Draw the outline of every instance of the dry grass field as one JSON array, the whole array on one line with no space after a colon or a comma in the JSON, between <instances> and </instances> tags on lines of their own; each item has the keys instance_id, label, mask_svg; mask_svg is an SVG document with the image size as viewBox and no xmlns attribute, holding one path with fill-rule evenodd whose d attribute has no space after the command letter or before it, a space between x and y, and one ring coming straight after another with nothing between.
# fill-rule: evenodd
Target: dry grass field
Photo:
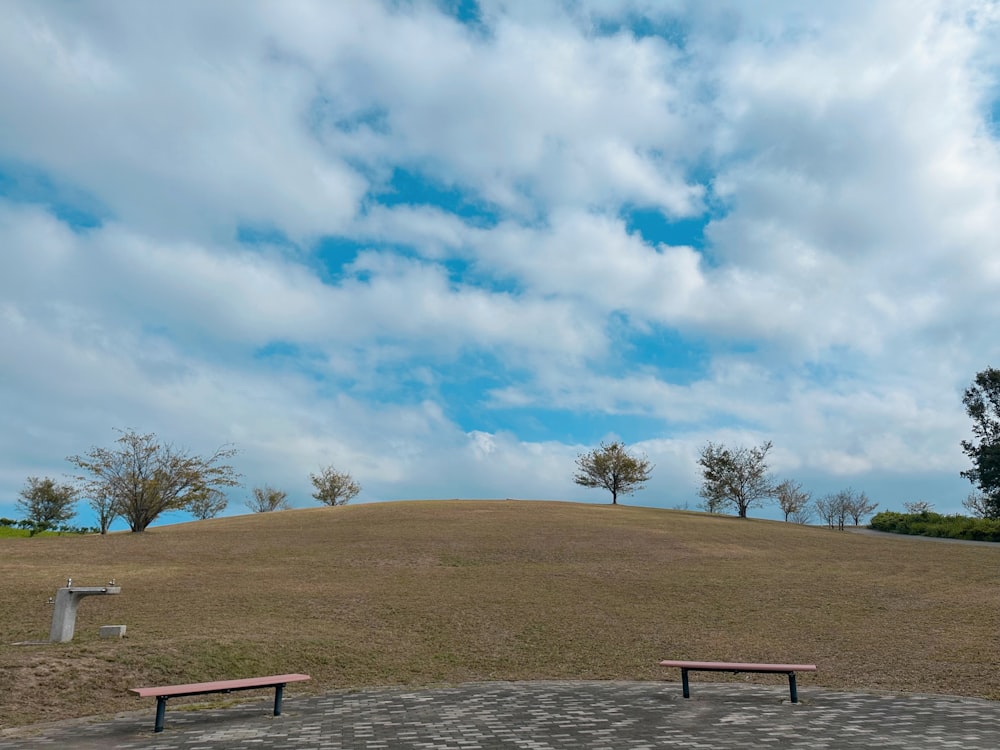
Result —
<instances>
[{"instance_id":1,"label":"dry grass field","mask_svg":"<svg viewBox=\"0 0 1000 750\"><path fill-rule=\"evenodd\" d=\"M816 662L819 673L801 676L801 686L949 693L1000 699L1000 547L939 543L907 537L876 537L780 523L656 509L531 501L418 501L284 511L161 527L138 533L0 540L0 727L153 707L126 691L131 687L290 672L309 672L314 680L294 687L293 693L383 685L425 685L487 680L570 679L678 680L677 670L660 670L656 660L667 658ZM82 600L73 643L15 646L13 642L47 639L52 611L46 601L71 575L77 585L99 585L115 577L123 594ZM101 640L96 633L101 624L127 624L126 640ZM782 677L728 677L781 683Z\"/></svg>"}]
</instances>

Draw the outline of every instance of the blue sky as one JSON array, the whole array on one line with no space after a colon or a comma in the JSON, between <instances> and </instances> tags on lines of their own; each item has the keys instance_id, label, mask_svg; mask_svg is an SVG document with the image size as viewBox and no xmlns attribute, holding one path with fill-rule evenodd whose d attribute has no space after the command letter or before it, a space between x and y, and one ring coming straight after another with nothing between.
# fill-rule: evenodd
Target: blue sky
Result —
<instances>
[{"instance_id":1,"label":"blue sky","mask_svg":"<svg viewBox=\"0 0 1000 750\"><path fill-rule=\"evenodd\" d=\"M329 463L350 473L364 486L359 500L510 497L607 502L605 494L573 485L574 457L605 440L621 439L656 464L651 483L627 502L666 507L697 507L697 452L708 441L744 446L772 440L771 468L819 495L852 486L889 509L918 498L955 513L969 490L959 442L971 434L960 396L977 371L1000 364L1000 6L995 2L762 2L359 2L4 3L0 10L0 367L0 515L10 516L26 477L67 475L66 456L113 443L116 428L150 432L197 453L234 443L246 487L230 493L229 514L242 512L251 486L284 488L295 507L312 506L308 474Z\"/></svg>"}]
</instances>

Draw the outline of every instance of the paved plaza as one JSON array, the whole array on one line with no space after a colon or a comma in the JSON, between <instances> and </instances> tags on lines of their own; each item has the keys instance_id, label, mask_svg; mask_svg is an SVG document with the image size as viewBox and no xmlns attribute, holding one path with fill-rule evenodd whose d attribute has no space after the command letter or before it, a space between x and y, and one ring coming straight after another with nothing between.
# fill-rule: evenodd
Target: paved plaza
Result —
<instances>
[{"instance_id":1,"label":"paved plaza","mask_svg":"<svg viewBox=\"0 0 1000 750\"><path fill-rule=\"evenodd\" d=\"M197 710L168 707L164 733L152 733L155 700L142 701L143 709L106 720L82 720L10 730L0 734L0 749L77 748L88 750L212 750L261 749L384 750L403 749L478 750L487 748L641 750L660 748L722 749L773 748L879 748L989 750L1000 748L1000 702L945 696L845 693L800 686L800 704L789 704L786 680L773 684L692 682L692 699L682 699L679 682L561 682L481 683L431 689L375 689L298 698L292 688L287 693L282 717L271 716L271 698Z\"/></svg>"}]
</instances>

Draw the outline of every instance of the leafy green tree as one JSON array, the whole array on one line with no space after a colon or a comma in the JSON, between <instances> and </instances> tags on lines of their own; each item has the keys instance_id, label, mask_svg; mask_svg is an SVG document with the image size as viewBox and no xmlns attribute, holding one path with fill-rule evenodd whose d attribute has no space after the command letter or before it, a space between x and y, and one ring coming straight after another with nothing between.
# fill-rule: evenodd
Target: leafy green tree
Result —
<instances>
[{"instance_id":1,"label":"leafy green tree","mask_svg":"<svg viewBox=\"0 0 1000 750\"><path fill-rule=\"evenodd\" d=\"M286 492L265 485L264 487L254 487L252 491L252 497L245 502L252 512L259 513L279 511L289 509L289 505Z\"/></svg>"},{"instance_id":2,"label":"leafy green tree","mask_svg":"<svg viewBox=\"0 0 1000 750\"><path fill-rule=\"evenodd\" d=\"M642 488L649 479L653 467L645 456L640 457L631 455L622 442L614 442L609 444L601 442L600 447L586 454L579 455L576 462L578 470L574 476L574 482L584 487L605 489L612 493L612 504L617 504L617 498L619 494L629 495Z\"/></svg>"},{"instance_id":3,"label":"leafy green tree","mask_svg":"<svg viewBox=\"0 0 1000 750\"><path fill-rule=\"evenodd\" d=\"M804 490L801 484L792 480L785 480L774 488L774 494L784 515L785 522L797 516L808 506L810 499L810 493Z\"/></svg>"},{"instance_id":4,"label":"leafy green tree","mask_svg":"<svg viewBox=\"0 0 1000 750\"><path fill-rule=\"evenodd\" d=\"M962 440L961 447L972 463L972 468L960 473L982 493L982 508L988 518L1000 518L1000 369L988 368L976 375L973 383L964 393L963 401L968 415L973 421L973 440Z\"/></svg>"},{"instance_id":5,"label":"leafy green tree","mask_svg":"<svg viewBox=\"0 0 1000 750\"><path fill-rule=\"evenodd\" d=\"M775 484L769 472L766 457L772 446L769 440L760 446L751 448L739 447L731 449L723 445L717 445L710 442L702 448L698 463L702 467L703 483L698 493L706 500L706 505L714 508L733 507L741 518L746 518L749 508L758 505L775 494Z\"/></svg>"},{"instance_id":6,"label":"leafy green tree","mask_svg":"<svg viewBox=\"0 0 1000 750\"><path fill-rule=\"evenodd\" d=\"M70 484L60 484L49 478L32 477L27 478L25 487L21 489L16 505L23 513L32 526L41 529L52 528L72 518L76 513L74 506L78 497L78 490Z\"/></svg>"},{"instance_id":7,"label":"leafy green tree","mask_svg":"<svg viewBox=\"0 0 1000 750\"><path fill-rule=\"evenodd\" d=\"M192 502L203 500L207 494L222 487L239 485L239 476L226 461L238 452L232 447L222 447L206 458L160 443L155 434L140 434L128 429L120 432L116 448L93 447L87 454L71 456L66 459L87 473L78 477L83 484L83 492L95 504L107 503L107 515L124 517L133 532L142 532L158 517L166 511L190 508Z\"/></svg>"},{"instance_id":8,"label":"leafy green tree","mask_svg":"<svg viewBox=\"0 0 1000 750\"><path fill-rule=\"evenodd\" d=\"M335 506L344 505L359 494L361 487L347 472L337 472L332 465L321 469L319 474L310 474L310 478L316 491L311 495L318 501L329 506Z\"/></svg>"},{"instance_id":9,"label":"leafy green tree","mask_svg":"<svg viewBox=\"0 0 1000 750\"><path fill-rule=\"evenodd\" d=\"M188 510L197 520L204 520L216 517L225 510L228 504L228 497L218 489L208 488L202 493L193 493L187 505Z\"/></svg>"}]
</instances>

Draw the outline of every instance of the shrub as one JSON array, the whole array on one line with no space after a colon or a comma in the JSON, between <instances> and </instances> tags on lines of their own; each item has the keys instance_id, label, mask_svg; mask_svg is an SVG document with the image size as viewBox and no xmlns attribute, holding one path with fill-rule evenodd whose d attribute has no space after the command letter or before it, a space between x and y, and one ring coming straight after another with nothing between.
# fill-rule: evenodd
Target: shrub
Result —
<instances>
[{"instance_id":1,"label":"shrub","mask_svg":"<svg viewBox=\"0 0 1000 750\"><path fill-rule=\"evenodd\" d=\"M973 518L957 514L946 516L927 510L912 514L883 511L872 518L869 528L886 532L944 538L978 541L1000 542L1000 520L995 519Z\"/></svg>"},{"instance_id":2,"label":"shrub","mask_svg":"<svg viewBox=\"0 0 1000 750\"><path fill-rule=\"evenodd\" d=\"M39 533L53 530L56 527L54 523L43 521L38 521L31 519L23 519L17 522L17 527L29 531L29 536L34 536Z\"/></svg>"},{"instance_id":3,"label":"shrub","mask_svg":"<svg viewBox=\"0 0 1000 750\"><path fill-rule=\"evenodd\" d=\"M98 527L75 526L68 524L64 524L55 529L59 534L99 534L101 530Z\"/></svg>"}]
</instances>

